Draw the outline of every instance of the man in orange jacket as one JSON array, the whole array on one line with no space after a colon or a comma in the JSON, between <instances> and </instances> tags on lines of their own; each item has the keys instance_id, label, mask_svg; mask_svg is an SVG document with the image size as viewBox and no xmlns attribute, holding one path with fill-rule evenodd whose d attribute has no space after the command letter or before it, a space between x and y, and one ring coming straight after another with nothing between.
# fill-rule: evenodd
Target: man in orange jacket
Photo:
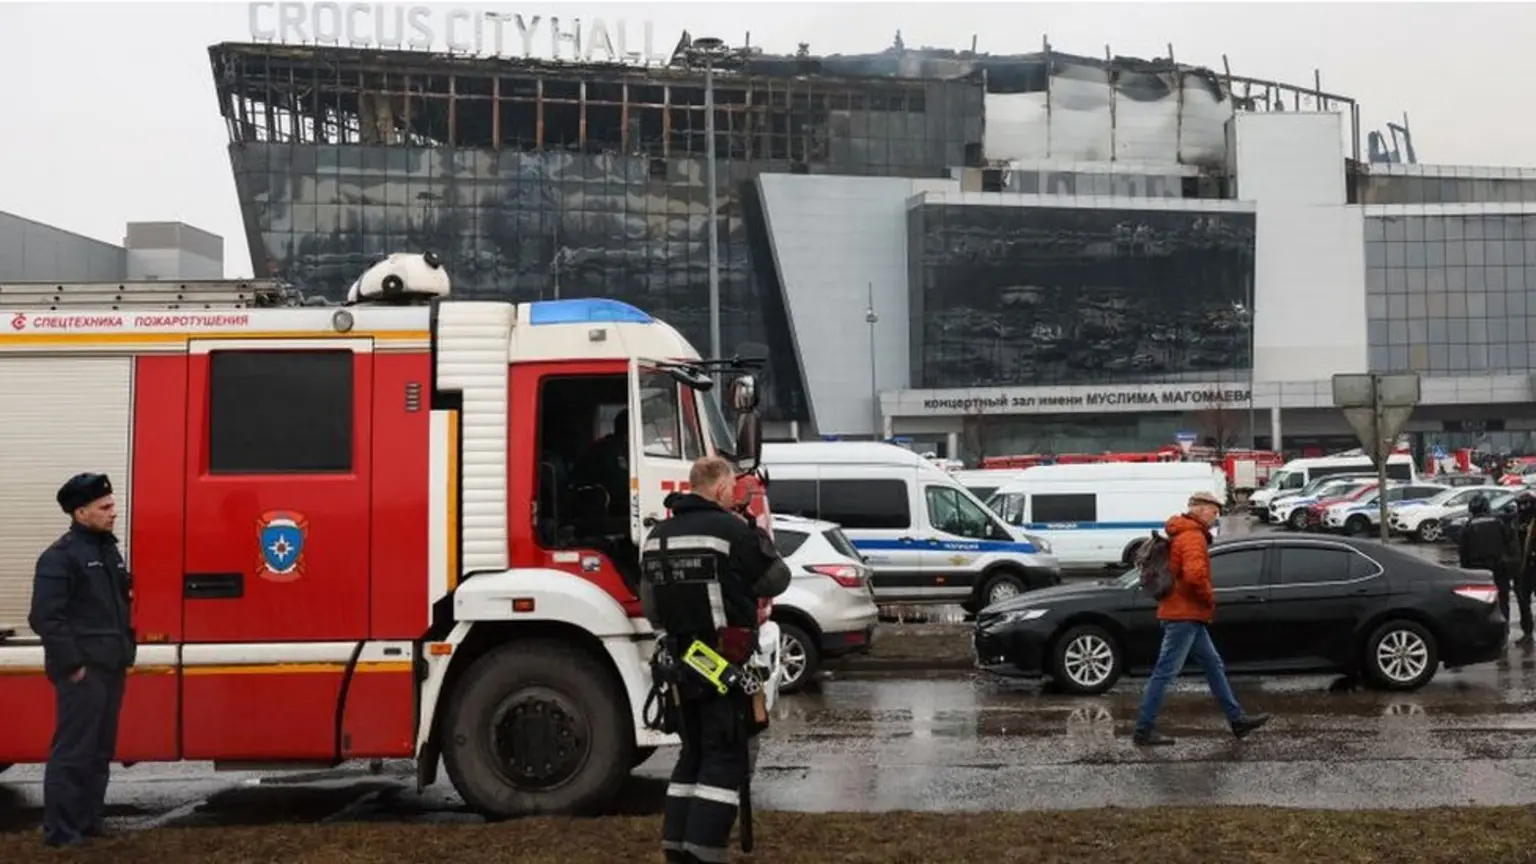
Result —
<instances>
[{"instance_id":1,"label":"man in orange jacket","mask_svg":"<svg viewBox=\"0 0 1536 864\"><path fill-rule=\"evenodd\" d=\"M1170 518L1164 528L1169 541L1168 569L1173 577L1172 590L1159 602L1157 614L1164 633L1158 659L1144 692L1133 735L1134 744L1149 746L1174 744L1173 738L1157 733L1154 728L1169 683L1179 676L1192 653L1204 672L1209 688L1224 712L1235 736L1241 739L1270 720L1267 714L1247 715L1233 693L1221 658L1207 629L1215 614L1215 597L1210 578L1210 528L1220 515L1221 502L1209 492L1197 492L1189 498L1187 512Z\"/></svg>"}]
</instances>

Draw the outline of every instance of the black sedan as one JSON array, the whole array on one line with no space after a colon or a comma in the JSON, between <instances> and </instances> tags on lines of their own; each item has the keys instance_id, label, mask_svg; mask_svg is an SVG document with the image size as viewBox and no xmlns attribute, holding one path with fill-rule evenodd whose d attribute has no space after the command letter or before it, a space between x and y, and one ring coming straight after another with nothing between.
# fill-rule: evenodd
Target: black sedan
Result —
<instances>
[{"instance_id":1,"label":"black sedan","mask_svg":"<svg viewBox=\"0 0 1536 864\"><path fill-rule=\"evenodd\" d=\"M1211 547L1212 575L1218 610L1209 629L1231 673L1339 673L1363 676L1387 690L1415 690L1431 680L1440 666L1458 667L1497 659L1505 651L1507 624L1498 609L1492 574L1435 564L1370 540L1273 535L1220 540ZM1155 662L1161 639L1155 601L1140 589L1135 569L1120 577L1035 590L988 607L978 615L973 641L979 667L1008 675L1048 676L1069 693L1096 694L1109 690L1124 673L1147 674ZM1185 673L1199 673L1192 660Z\"/></svg>"}]
</instances>

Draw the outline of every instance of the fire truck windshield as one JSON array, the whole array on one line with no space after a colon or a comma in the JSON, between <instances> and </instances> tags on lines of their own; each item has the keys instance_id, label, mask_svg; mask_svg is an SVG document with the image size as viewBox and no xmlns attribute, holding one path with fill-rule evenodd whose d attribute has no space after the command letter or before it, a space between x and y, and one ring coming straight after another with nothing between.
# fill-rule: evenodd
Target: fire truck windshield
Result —
<instances>
[{"instance_id":1,"label":"fire truck windshield","mask_svg":"<svg viewBox=\"0 0 1536 864\"><path fill-rule=\"evenodd\" d=\"M704 405L704 413L708 429L708 433L714 445L716 452L728 458L733 458L736 450L735 432L727 421L716 396L720 388L716 388L711 391L698 394Z\"/></svg>"}]
</instances>

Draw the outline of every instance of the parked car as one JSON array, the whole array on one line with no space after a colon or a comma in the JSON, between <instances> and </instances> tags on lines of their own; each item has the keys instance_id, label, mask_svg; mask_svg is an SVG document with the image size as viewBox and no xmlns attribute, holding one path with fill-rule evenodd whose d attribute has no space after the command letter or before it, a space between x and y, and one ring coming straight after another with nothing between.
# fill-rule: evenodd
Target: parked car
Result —
<instances>
[{"instance_id":1,"label":"parked car","mask_svg":"<svg viewBox=\"0 0 1536 864\"><path fill-rule=\"evenodd\" d=\"M1305 521L1305 529L1312 532L1327 532L1325 521L1328 510L1334 506L1356 501L1373 494L1379 483L1374 480L1360 481L1343 491L1337 497L1323 498L1308 506Z\"/></svg>"},{"instance_id":2,"label":"parked car","mask_svg":"<svg viewBox=\"0 0 1536 864\"><path fill-rule=\"evenodd\" d=\"M793 572L790 588L774 599L771 617L779 625L782 672L779 692L794 693L814 678L823 659L869 651L878 614L871 587L872 571L836 524L777 514L773 518L774 539L781 557Z\"/></svg>"},{"instance_id":3,"label":"parked car","mask_svg":"<svg viewBox=\"0 0 1536 864\"><path fill-rule=\"evenodd\" d=\"M1306 530L1316 522L1312 517L1314 506L1326 503L1332 504L1347 499L1364 489L1374 486L1378 482L1374 478L1358 477L1346 477L1329 480L1319 485L1313 493L1276 499L1270 506L1268 520L1272 525L1283 525L1294 531Z\"/></svg>"},{"instance_id":4,"label":"parked car","mask_svg":"<svg viewBox=\"0 0 1536 864\"><path fill-rule=\"evenodd\" d=\"M1503 493L1497 487L1476 485L1449 489L1423 502L1407 503L1393 509L1389 515L1389 525L1394 534L1406 536L1417 542L1436 542L1443 533L1443 522L1448 516L1465 513L1466 508L1472 499L1480 495L1485 497L1495 494L1505 497L1509 493Z\"/></svg>"},{"instance_id":5,"label":"parked car","mask_svg":"<svg viewBox=\"0 0 1536 864\"><path fill-rule=\"evenodd\" d=\"M1364 534L1379 526L1381 517L1378 501L1381 492L1374 489L1354 499L1330 506L1325 512L1322 522L1324 529L1331 532L1340 532L1352 536ZM1385 492L1389 507L1400 503L1426 500L1444 491L1449 487L1417 482L1390 485Z\"/></svg>"},{"instance_id":6,"label":"parked car","mask_svg":"<svg viewBox=\"0 0 1536 864\"><path fill-rule=\"evenodd\" d=\"M1496 660L1505 651L1507 625L1497 606L1492 574L1440 565L1374 541L1270 534L1219 540L1211 548L1212 576L1219 608L1210 630L1231 674L1322 673L1358 674L1388 690L1415 690L1430 682L1441 665L1457 667ZM979 667L1002 674L1050 677L1067 692L1088 695L1104 693L1125 673L1147 674L1155 663L1162 636L1156 617L1156 602L1139 587L1139 573L1133 569L1119 578L1040 589L981 611L975 624L974 644ZM1198 674L1198 667L1191 663L1185 674Z\"/></svg>"},{"instance_id":7,"label":"parked car","mask_svg":"<svg viewBox=\"0 0 1536 864\"><path fill-rule=\"evenodd\" d=\"M1471 486L1492 486L1497 484L1496 478L1485 473L1446 473L1423 478L1430 482L1457 488Z\"/></svg>"},{"instance_id":8,"label":"parked car","mask_svg":"<svg viewBox=\"0 0 1536 864\"><path fill-rule=\"evenodd\" d=\"M1518 514L1518 498L1522 490L1518 489L1501 488L1489 491L1489 500L1490 510L1507 521L1513 526ZM1463 505L1448 513L1442 520L1442 529L1441 542L1453 545L1459 544L1461 532L1469 518L1467 506Z\"/></svg>"}]
</instances>

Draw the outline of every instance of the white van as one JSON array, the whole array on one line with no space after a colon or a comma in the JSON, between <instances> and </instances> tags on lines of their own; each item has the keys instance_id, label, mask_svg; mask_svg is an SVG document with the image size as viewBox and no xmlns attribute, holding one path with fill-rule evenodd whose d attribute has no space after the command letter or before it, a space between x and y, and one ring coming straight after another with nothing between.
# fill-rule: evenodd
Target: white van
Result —
<instances>
[{"instance_id":1,"label":"white van","mask_svg":"<svg viewBox=\"0 0 1536 864\"><path fill-rule=\"evenodd\" d=\"M1026 469L974 469L953 471L950 475L980 500L985 502L1001 487L1021 476Z\"/></svg>"},{"instance_id":2,"label":"white van","mask_svg":"<svg viewBox=\"0 0 1536 864\"><path fill-rule=\"evenodd\" d=\"M873 590L878 601L960 601L971 612L1024 591L1060 583L1060 568L1047 543L1010 528L950 475L919 455L895 445L871 442L764 443L762 461L768 481L768 500L771 511L837 523L874 571Z\"/></svg>"},{"instance_id":3,"label":"white van","mask_svg":"<svg viewBox=\"0 0 1536 864\"><path fill-rule=\"evenodd\" d=\"M1174 463L1109 463L1042 466L1026 470L1017 480L1003 487L986 503L1011 525L1048 540L1062 566L1075 568L1129 564L1137 547L1154 530L1161 530L1171 516L1186 511L1190 495L1202 490L1226 501L1228 480L1219 466L1196 462Z\"/></svg>"},{"instance_id":4,"label":"white van","mask_svg":"<svg viewBox=\"0 0 1536 864\"><path fill-rule=\"evenodd\" d=\"M1369 457L1362 455L1351 455L1298 459L1292 460L1272 473L1266 485L1252 493L1248 500L1249 511L1256 518L1267 519L1269 506L1274 498L1298 492L1315 478L1346 474L1375 473L1375 465ZM1416 481L1418 476L1413 458L1407 454L1394 454L1387 459L1387 473L1389 480Z\"/></svg>"}]
</instances>

